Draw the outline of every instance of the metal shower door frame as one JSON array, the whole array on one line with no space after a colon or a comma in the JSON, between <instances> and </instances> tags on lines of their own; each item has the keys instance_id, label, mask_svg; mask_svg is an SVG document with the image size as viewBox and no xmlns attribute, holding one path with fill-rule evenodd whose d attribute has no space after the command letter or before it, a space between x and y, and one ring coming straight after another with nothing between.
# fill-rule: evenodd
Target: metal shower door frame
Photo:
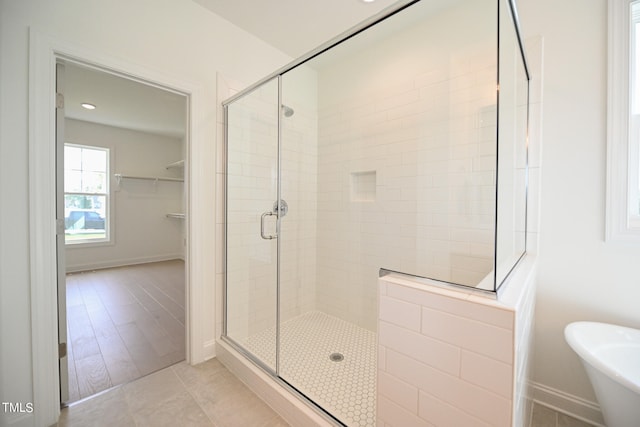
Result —
<instances>
[{"instance_id":1,"label":"metal shower door frame","mask_svg":"<svg viewBox=\"0 0 640 427\"><path fill-rule=\"evenodd\" d=\"M281 230L281 218L286 214L286 210L278 207L283 207L282 192L282 109L282 75L277 75L278 90L277 95L277 105L278 111L276 129L277 127L276 180L276 199L273 204L275 208L262 214L260 218L260 237L266 240L276 240L276 318L275 369L259 359L228 335L228 306L227 291L228 283L227 279L228 263L227 253L228 249L228 222L226 218L228 214L229 194L228 178L227 174L229 157L229 132L228 128L229 116L228 108L232 101L225 102L223 106L225 128L224 129L224 158L225 169L223 185L224 189L225 217L223 243L224 250L223 301L223 317L222 338L255 364L259 366L276 378L281 378L279 373L280 357L280 313L281 299L280 292ZM264 231L264 220L266 216L276 216L276 231L274 235L266 235ZM262 81L260 85L253 86L251 90L243 92L243 96L249 94L273 78Z\"/></svg>"}]
</instances>

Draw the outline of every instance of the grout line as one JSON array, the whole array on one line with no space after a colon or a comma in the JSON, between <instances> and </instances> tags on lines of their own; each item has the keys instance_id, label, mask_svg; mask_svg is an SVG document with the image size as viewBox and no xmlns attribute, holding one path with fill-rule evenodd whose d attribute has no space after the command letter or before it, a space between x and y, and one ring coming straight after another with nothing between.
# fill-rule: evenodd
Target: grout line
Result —
<instances>
[{"instance_id":1,"label":"grout line","mask_svg":"<svg viewBox=\"0 0 640 427\"><path fill-rule=\"evenodd\" d=\"M281 377L320 406L326 409L342 421L354 426L364 426L375 407L375 394L356 393L350 401L348 391L354 387L358 390L376 390L375 378L377 353L377 347L374 333L359 326L319 311L312 311L288 320L282 324L283 352L296 356L285 361ZM271 353L271 343L274 332L272 327L247 338L244 346L262 360ZM364 414L352 419L346 414L357 405L365 405L368 409ZM328 358L331 352L342 352L346 358L341 362L333 362ZM314 366L316 373L309 369L309 365ZM365 355L369 357L351 357L354 355ZM308 342L311 337L312 344Z\"/></svg>"},{"instance_id":2,"label":"grout line","mask_svg":"<svg viewBox=\"0 0 640 427\"><path fill-rule=\"evenodd\" d=\"M182 361L177 364L172 365L168 368L176 375L183 386L187 392L189 394L196 404L205 415L210 422L215 427L216 425L213 419L209 415L207 411L202 407L199 401L196 396L183 380L179 374L175 371L175 367ZM192 367L188 364L187 365L188 367Z\"/></svg>"}]
</instances>

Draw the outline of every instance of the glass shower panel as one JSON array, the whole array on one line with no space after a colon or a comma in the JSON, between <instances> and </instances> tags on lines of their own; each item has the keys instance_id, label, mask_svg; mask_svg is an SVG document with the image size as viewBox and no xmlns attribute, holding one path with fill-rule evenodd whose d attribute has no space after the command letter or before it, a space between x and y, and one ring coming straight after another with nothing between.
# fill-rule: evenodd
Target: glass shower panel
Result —
<instances>
[{"instance_id":1,"label":"glass shower panel","mask_svg":"<svg viewBox=\"0 0 640 427\"><path fill-rule=\"evenodd\" d=\"M528 172L527 163L528 101L528 78L522 53L508 0L499 0L500 39L499 54L499 98L498 157L497 194L498 200L496 216L496 245L495 288L490 290L497 289L524 253L526 244L526 207Z\"/></svg>"},{"instance_id":2,"label":"glass shower panel","mask_svg":"<svg viewBox=\"0 0 640 427\"><path fill-rule=\"evenodd\" d=\"M236 343L250 352L264 365L275 372L276 368L277 284L278 269L276 227L277 216L273 212L273 203L277 200L278 156L278 79L273 79L227 106L227 122L226 253L226 335Z\"/></svg>"},{"instance_id":3,"label":"glass shower panel","mask_svg":"<svg viewBox=\"0 0 640 427\"><path fill-rule=\"evenodd\" d=\"M496 146L497 124L497 15L495 0L475 0L446 3L419 2L306 63L317 70L318 88L318 231L319 250L318 255L318 302L327 311L371 330L376 314L376 289L369 284L375 283L380 268L467 286L476 286L492 272L494 262Z\"/></svg>"},{"instance_id":4,"label":"glass shower panel","mask_svg":"<svg viewBox=\"0 0 640 427\"><path fill-rule=\"evenodd\" d=\"M351 209L350 157L362 155L355 151L366 148L330 140L333 129L319 127L319 69L337 60L332 51L323 53L322 60L308 62L282 74L281 89L283 106L281 117L281 173L282 199L287 201L290 210L281 220L280 294L281 300L279 363L279 376L334 417L349 426L375 426L376 353L376 286L363 286L376 282L378 270L373 261L367 268L361 264L364 260L359 211ZM375 182L362 183L375 193Z\"/></svg>"},{"instance_id":5,"label":"glass shower panel","mask_svg":"<svg viewBox=\"0 0 640 427\"><path fill-rule=\"evenodd\" d=\"M287 201L290 211L281 219L279 376L349 427L375 425L377 281L380 268L474 287L493 270L494 245L497 112L497 36L496 3L492 0L472 0L435 5L431 2L419 2L281 75L282 107L281 111L282 199Z\"/></svg>"}]
</instances>

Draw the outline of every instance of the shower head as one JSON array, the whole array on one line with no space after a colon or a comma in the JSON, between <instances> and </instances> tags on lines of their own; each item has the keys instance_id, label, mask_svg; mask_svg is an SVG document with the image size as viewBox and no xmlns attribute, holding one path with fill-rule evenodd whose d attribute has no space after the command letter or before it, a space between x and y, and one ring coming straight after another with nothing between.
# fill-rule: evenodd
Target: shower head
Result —
<instances>
[{"instance_id":1,"label":"shower head","mask_svg":"<svg viewBox=\"0 0 640 427\"><path fill-rule=\"evenodd\" d=\"M294 110L290 107L283 104L281 106L283 113L285 117L290 117L294 114Z\"/></svg>"}]
</instances>

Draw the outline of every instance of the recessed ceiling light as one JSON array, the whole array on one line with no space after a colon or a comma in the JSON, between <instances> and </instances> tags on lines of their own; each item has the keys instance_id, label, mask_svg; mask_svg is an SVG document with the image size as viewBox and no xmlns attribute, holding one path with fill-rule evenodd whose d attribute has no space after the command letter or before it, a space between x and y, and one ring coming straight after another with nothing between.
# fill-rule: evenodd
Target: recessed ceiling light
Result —
<instances>
[{"instance_id":1,"label":"recessed ceiling light","mask_svg":"<svg viewBox=\"0 0 640 427\"><path fill-rule=\"evenodd\" d=\"M82 103L81 106L86 109L91 110L97 109L96 108L96 106L94 104L86 103Z\"/></svg>"},{"instance_id":2,"label":"recessed ceiling light","mask_svg":"<svg viewBox=\"0 0 640 427\"><path fill-rule=\"evenodd\" d=\"M367 3L371 3L375 1L376 0L361 0L362 2Z\"/></svg>"}]
</instances>

